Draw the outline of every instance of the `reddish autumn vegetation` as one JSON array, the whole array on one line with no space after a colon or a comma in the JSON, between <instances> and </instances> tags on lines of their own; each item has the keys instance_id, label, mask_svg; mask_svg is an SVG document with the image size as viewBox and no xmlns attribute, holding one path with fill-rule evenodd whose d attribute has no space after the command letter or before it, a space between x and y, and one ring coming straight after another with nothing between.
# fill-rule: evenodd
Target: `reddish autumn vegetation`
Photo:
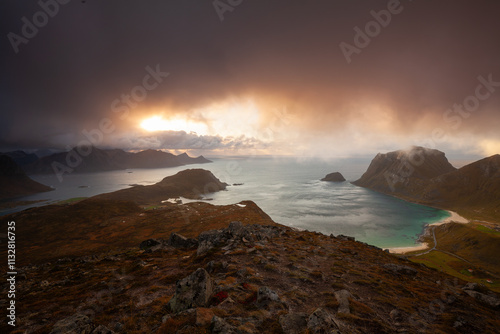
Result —
<instances>
[{"instance_id":1,"label":"reddish autumn vegetation","mask_svg":"<svg viewBox=\"0 0 500 334\"><path fill-rule=\"evenodd\" d=\"M316 232L298 231L275 223L252 202L243 202L239 205L215 206L206 203L176 204L167 203L151 210L131 202L95 198L68 205L55 205L29 210L9 216L6 220L15 220L23 238L18 245L18 321L14 333L210 333L494 333L500 326L500 298L483 284L469 283L343 236L327 236Z\"/></svg>"}]
</instances>

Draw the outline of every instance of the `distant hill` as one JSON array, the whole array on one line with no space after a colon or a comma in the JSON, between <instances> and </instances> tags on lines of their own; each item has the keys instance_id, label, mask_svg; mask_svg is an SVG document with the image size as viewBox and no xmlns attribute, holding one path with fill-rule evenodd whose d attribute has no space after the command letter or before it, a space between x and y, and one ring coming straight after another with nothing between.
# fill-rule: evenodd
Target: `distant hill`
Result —
<instances>
[{"instance_id":1,"label":"distant hill","mask_svg":"<svg viewBox=\"0 0 500 334\"><path fill-rule=\"evenodd\" d=\"M19 151L15 151L4 153L4 154L11 158L20 166L28 164L33 163L39 159L37 155L33 153L29 154L23 151L17 150Z\"/></svg>"},{"instance_id":2,"label":"distant hill","mask_svg":"<svg viewBox=\"0 0 500 334\"><path fill-rule=\"evenodd\" d=\"M7 155L0 155L0 200L9 199L53 190L53 189L37 182L28 177L15 161Z\"/></svg>"},{"instance_id":3,"label":"distant hill","mask_svg":"<svg viewBox=\"0 0 500 334\"><path fill-rule=\"evenodd\" d=\"M454 209L458 211L477 214L481 216L488 215L500 220L500 154L479 160L450 173L444 174L431 180L432 182L425 187L420 195L425 202L434 203Z\"/></svg>"},{"instance_id":4,"label":"distant hill","mask_svg":"<svg viewBox=\"0 0 500 334\"><path fill-rule=\"evenodd\" d=\"M443 152L414 146L411 150L403 150L381 154L377 154L362 177L353 184L420 203L457 211L470 216L475 215L496 219L500 219L500 155L495 155L470 164L458 169L454 168L448 161Z\"/></svg>"},{"instance_id":5,"label":"distant hill","mask_svg":"<svg viewBox=\"0 0 500 334\"><path fill-rule=\"evenodd\" d=\"M147 186L137 186L93 197L102 200L122 200L132 201L141 204L158 204L167 199L181 196L186 198L197 199L201 198L201 195L226 189L227 184L221 182L209 171L201 169L188 169L171 176L165 178L161 181L153 185Z\"/></svg>"},{"instance_id":6,"label":"distant hill","mask_svg":"<svg viewBox=\"0 0 500 334\"><path fill-rule=\"evenodd\" d=\"M117 149L104 150L93 147L88 155L84 156L75 148L68 152L56 153L21 165L27 174L43 174L54 173L53 163L55 163L67 166L77 173L87 173L116 170L121 170L131 168L160 168L180 166L190 164L208 163L212 161L206 159L202 156L195 158L191 158L185 153L178 156L166 152L153 150L147 150L136 153L132 153Z\"/></svg>"}]
</instances>

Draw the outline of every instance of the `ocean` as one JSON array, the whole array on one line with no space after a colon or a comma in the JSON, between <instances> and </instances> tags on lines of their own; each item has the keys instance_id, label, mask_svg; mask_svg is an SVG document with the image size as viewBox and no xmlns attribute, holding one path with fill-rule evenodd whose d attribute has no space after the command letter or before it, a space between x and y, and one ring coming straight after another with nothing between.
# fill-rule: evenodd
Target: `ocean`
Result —
<instances>
[{"instance_id":1,"label":"ocean","mask_svg":"<svg viewBox=\"0 0 500 334\"><path fill-rule=\"evenodd\" d=\"M137 169L85 174L66 174L62 183L53 175L41 175L31 176L35 181L55 187L55 191L25 197L18 200L47 200L46 204L77 197L87 197L126 188L134 184L149 185L160 181L165 177L189 168L203 168L209 170L222 181L230 184L227 190L207 195L207 200L213 204L233 204L245 200L252 200L268 214L274 221L288 226L335 235L341 234L355 237L358 240L383 248L414 246L419 235L423 230L424 226L447 218L450 214L445 211L408 202L353 185L349 182L357 180L366 170L371 160L363 158L340 158L327 160L317 159L302 159L287 157L274 158L268 157L226 157L213 159L214 163L157 169ZM339 171L348 181L340 183L333 183L320 181L327 173ZM27 207L0 211L1 216Z\"/></svg>"}]
</instances>

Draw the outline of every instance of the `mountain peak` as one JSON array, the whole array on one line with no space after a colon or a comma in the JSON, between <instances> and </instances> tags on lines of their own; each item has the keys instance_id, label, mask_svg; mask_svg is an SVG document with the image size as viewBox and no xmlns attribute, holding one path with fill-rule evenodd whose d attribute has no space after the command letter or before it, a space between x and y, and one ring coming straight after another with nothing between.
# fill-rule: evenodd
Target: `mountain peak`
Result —
<instances>
[{"instance_id":1,"label":"mountain peak","mask_svg":"<svg viewBox=\"0 0 500 334\"><path fill-rule=\"evenodd\" d=\"M444 153L438 150L426 148L418 146L413 146L407 149L377 154L366 171L360 179L353 183L357 185L371 188L383 192L394 192L398 186L407 185L414 180L424 180L433 178L457 170L449 162Z\"/></svg>"}]
</instances>

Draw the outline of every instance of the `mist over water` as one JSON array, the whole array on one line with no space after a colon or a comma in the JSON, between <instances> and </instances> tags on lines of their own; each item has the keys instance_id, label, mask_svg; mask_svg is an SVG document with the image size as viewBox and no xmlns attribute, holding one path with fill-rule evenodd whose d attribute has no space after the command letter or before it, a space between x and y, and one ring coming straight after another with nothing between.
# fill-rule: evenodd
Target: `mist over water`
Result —
<instances>
[{"instance_id":1,"label":"mist over water","mask_svg":"<svg viewBox=\"0 0 500 334\"><path fill-rule=\"evenodd\" d=\"M165 177L189 168L201 168L209 170L222 181L230 184L227 190L207 195L211 204L233 204L245 200L252 200L277 222L289 226L336 235L341 234L353 236L358 240L381 247L401 247L414 245L425 224L442 220L450 215L445 211L407 202L363 188L352 185L350 182L357 180L365 171L371 159L353 159L341 158L329 160L284 158L241 157L213 159L214 163L158 169L139 169L88 174L75 174L65 175L63 183L59 183L54 175L42 175L32 176L36 181L55 187L55 191L22 198L22 200L35 200L44 199L52 202L77 197L87 197L128 187L133 184L148 185L161 181ZM348 181L340 183L323 182L319 180L327 174L336 171L341 172ZM2 216L14 210L0 212Z\"/></svg>"}]
</instances>

